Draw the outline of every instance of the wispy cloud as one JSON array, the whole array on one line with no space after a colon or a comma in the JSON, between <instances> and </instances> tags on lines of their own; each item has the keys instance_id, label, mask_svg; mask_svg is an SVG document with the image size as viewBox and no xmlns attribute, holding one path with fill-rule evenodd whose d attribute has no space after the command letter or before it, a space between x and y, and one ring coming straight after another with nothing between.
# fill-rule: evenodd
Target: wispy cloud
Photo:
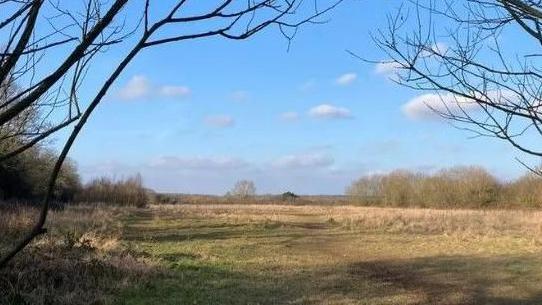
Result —
<instances>
[{"instance_id":1,"label":"wispy cloud","mask_svg":"<svg viewBox=\"0 0 542 305\"><path fill-rule=\"evenodd\" d=\"M232 116L226 115L210 115L206 117L205 116L204 122L209 126L219 128L223 128L232 127L235 125L235 121Z\"/></svg>"},{"instance_id":2,"label":"wispy cloud","mask_svg":"<svg viewBox=\"0 0 542 305\"><path fill-rule=\"evenodd\" d=\"M159 91L158 91L161 96L170 97L184 97L190 95L191 91L188 87L184 86L177 86L165 85L167 86L163 86L159 87Z\"/></svg>"},{"instance_id":3,"label":"wispy cloud","mask_svg":"<svg viewBox=\"0 0 542 305\"><path fill-rule=\"evenodd\" d=\"M341 194L345 186L367 170L363 167L336 168L332 157L322 152L305 152L305 154L286 155L271 162L259 161L250 162L238 156L228 155L176 155L150 156L138 163L133 164L113 163L98 167L81 165L87 170L81 171L84 181L106 174L112 177L120 178L137 173L141 173L145 186L160 192L170 192L210 194L222 195L232 188L236 180L244 177L254 181L258 189L263 193L281 193L287 190L302 194Z\"/></svg>"},{"instance_id":4,"label":"wispy cloud","mask_svg":"<svg viewBox=\"0 0 542 305\"><path fill-rule=\"evenodd\" d=\"M400 70L402 66L399 62L391 61L383 61L381 62L376 64L375 69L375 73L386 77L393 80L398 79Z\"/></svg>"},{"instance_id":5,"label":"wispy cloud","mask_svg":"<svg viewBox=\"0 0 542 305\"><path fill-rule=\"evenodd\" d=\"M145 75L136 75L131 78L128 81L124 86L120 88L117 94L118 98L125 101L139 100L145 98L155 98L159 97L176 98L189 96L191 92L190 88L185 86L169 85L161 85L155 86Z\"/></svg>"},{"instance_id":6,"label":"wispy cloud","mask_svg":"<svg viewBox=\"0 0 542 305\"><path fill-rule=\"evenodd\" d=\"M335 119L348 119L353 117L350 110L344 107L340 107L328 104L322 104L309 109L309 115L314 118Z\"/></svg>"},{"instance_id":7,"label":"wispy cloud","mask_svg":"<svg viewBox=\"0 0 542 305\"><path fill-rule=\"evenodd\" d=\"M280 119L284 121L292 122L293 121L297 121L299 118L299 114L296 112L285 112L280 115Z\"/></svg>"},{"instance_id":8,"label":"wispy cloud","mask_svg":"<svg viewBox=\"0 0 542 305\"><path fill-rule=\"evenodd\" d=\"M312 79L306 81L299 86L299 90L303 92L309 92L313 90L316 86L316 80Z\"/></svg>"},{"instance_id":9,"label":"wispy cloud","mask_svg":"<svg viewBox=\"0 0 542 305\"><path fill-rule=\"evenodd\" d=\"M401 69L405 67L399 62L392 60L388 60L386 61L382 61L376 64L375 67L374 72L387 78L393 80L398 80ZM448 46L444 43L438 42L434 44L426 47L422 50L420 55L423 57L428 57L436 55L444 55L448 50Z\"/></svg>"},{"instance_id":10,"label":"wispy cloud","mask_svg":"<svg viewBox=\"0 0 542 305\"><path fill-rule=\"evenodd\" d=\"M148 96L151 90L151 85L149 80L145 76L141 75L135 75L119 90L118 95L120 99L125 100L133 100L141 98Z\"/></svg>"},{"instance_id":11,"label":"wispy cloud","mask_svg":"<svg viewBox=\"0 0 542 305\"><path fill-rule=\"evenodd\" d=\"M283 169L289 169L312 168L317 168L328 167L334 163L334 159L329 155L321 153L307 153L305 154L287 155L277 159L272 163L273 167Z\"/></svg>"},{"instance_id":12,"label":"wispy cloud","mask_svg":"<svg viewBox=\"0 0 542 305\"><path fill-rule=\"evenodd\" d=\"M355 73L345 73L337 78L336 81L337 84L342 86L346 86L352 84L357 78L357 74Z\"/></svg>"},{"instance_id":13,"label":"wispy cloud","mask_svg":"<svg viewBox=\"0 0 542 305\"><path fill-rule=\"evenodd\" d=\"M421 52L421 56L426 57L432 56L435 55L445 55L448 50L448 46L444 43L442 42L438 42L430 46L428 46Z\"/></svg>"},{"instance_id":14,"label":"wispy cloud","mask_svg":"<svg viewBox=\"0 0 542 305\"><path fill-rule=\"evenodd\" d=\"M233 91L230 97L233 101L240 102L245 102L249 100L250 100L250 94L248 91L242 90Z\"/></svg>"},{"instance_id":15,"label":"wispy cloud","mask_svg":"<svg viewBox=\"0 0 542 305\"><path fill-rule=\"evenodd\" d=\"M365 155L374 155L379 156L398 153L402 147L402 143L396 139L379 139L381 140L366 142L361 148L361 153Z\"/></svg>"},{"instance_id":16,"label":"wispy cloud","mask_svg":"<svg viewBox=\"0 0 542 305\"><path fill-rule=\"evenodd\" d=\"M136 174L142 169L137 166L127 164L123 162L116 160L104 160L96 163L86 164L80 166L81 174L87 181L98 176L103 176L115 178L121 178Z\"/></svg>"},{"instance_id":17,"label":"wispy cloud","mask_svg":"<svg viewBox=\"0 0 542 305\"><path fill-rule=\"evenodd\" d=\"M249 166L249 163L242 159L232 157L212 156L178 157L180 156L161 156L150 161L148 165L152 168L170 170L231 170L245 168Z\"/></svg>"}]
</instances>

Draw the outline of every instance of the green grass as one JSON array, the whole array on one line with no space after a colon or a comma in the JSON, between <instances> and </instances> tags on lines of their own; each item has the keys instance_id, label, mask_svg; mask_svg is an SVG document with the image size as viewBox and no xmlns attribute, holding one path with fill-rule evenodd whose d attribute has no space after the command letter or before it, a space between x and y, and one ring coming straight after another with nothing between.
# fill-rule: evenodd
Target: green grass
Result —
<instances>
[{"instance_id":1,"label":"green grass","mask_svg":"<svg viewBox=\"0 0 542 305\"><path fill-rule=\"evenodd\" d=\"M122 290L113 304L160 304L414 304L542 304L542 246L533 238L517 232L483 234L468 232L420 233L345 225L345 214L302 208L265 208L260 211L253 207L226 206L211 208L191 207L177 208L153 208L130 215L127 219L122 242L133 251L155 263L158 271L136 285Z\"/></svg>"}]
</instances>

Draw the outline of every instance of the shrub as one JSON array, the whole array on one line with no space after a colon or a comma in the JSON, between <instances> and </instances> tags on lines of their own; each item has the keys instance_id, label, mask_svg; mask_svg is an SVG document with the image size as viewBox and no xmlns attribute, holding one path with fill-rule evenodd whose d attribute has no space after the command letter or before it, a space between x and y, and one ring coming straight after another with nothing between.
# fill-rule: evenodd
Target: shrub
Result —
<instances>
[{"instance_id":1,"label":"shrub","mask_svg":"<svg viewBox=\"0 0 542 305\"><path fill-rule=\"evenodd\" d=\"M528 207L542 207L542 179L540 176L530 173L529 173L510 183L509 183L504 187L505 191L503 196L505 201L513 201L517 202L522 205Z\"/></svg>"},{"instance_id":2,"label":"shrub","mask_svg":"<svg viewBox=\"0 0 542 305\"><path fill-rule=\"evenodd\" d=\"M149 200L147 191L143 186L141 175L137 174L137 175L123 179L115 180L105 177L95 179L86 184L76 196L76 201L80 202L95 203L101 202L105 203L122 205L127 206L143 207L147 205Z\"/></svg>"},{"instance_id":3,"label":"shrub","mask_svg":"<svg viewBox=\"0 0 542 305\"><path fill-rule=\"evenodd\" d=\"M355 202L367 205L404 206L443 207L483 207L497 204L502 198L502 186L495 178L481 167L456 167L442 170L432 175L401 170L384 175L374 175L363 177L355 181L347 188L346 192Z\"/></svg>"},{"instance_id":4,"label":"shrub","mask_svg":"<svg viewBox=\"0 0 542 305\"><path fill-rule=\"evenodd\" d=\"M296 201L297 198L299 198L299 196L292 192L288 191L282 194L281 195L281 199L282 201L286 201L291 203Z\"/></svg>"}]
</instances>

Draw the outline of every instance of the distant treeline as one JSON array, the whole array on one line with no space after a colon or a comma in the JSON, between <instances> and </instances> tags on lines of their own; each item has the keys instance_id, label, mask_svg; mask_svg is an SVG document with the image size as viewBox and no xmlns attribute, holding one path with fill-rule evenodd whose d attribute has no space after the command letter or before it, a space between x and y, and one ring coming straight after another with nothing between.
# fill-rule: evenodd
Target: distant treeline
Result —
<instances>
[{"instance_id":1,"label":"distant treeline","mask_svg":"<svg viewBox=\"0 0 542 305\"><path fill-rule=\"evenodd\" d=\"M140 174L122 179L97 178L85 184L81 183L75 164L67 159L60 173L55 189L53 199L57 202L84 203L101 203L141 207L151 202L158 204L229 204L236 203L259 204L320 204L329 205L348 204L399 207L464 208L502 208L509 207L542 208L542 177L529 173L512 182L502 182L481 167L456 167L439 171L431 174L400 170L389 173L362 177L352 183L346 190L346 196L299 196L289 192L279 195L213 196L203 195L157 194L145 188ZM6 161L0 162L0 201L38 202L45 194L51 170L57 155L49 149L36 147Z\"/></svg>"},{"instance_id":2,"label":"distant treeline","mask_svg":"<svg viewBox=\"0 0 542 305\"><path fill-rule=\"evenodd\" d=\"M86 184L82 184L74 162L68 159L64 164L59 174L53 196L53 201L57 203L75 203L82 202L103 203L143 207L149 200L148 194L142 183L141 175L137 175L123 179L99 178L93 180ZM40 147L34 147L21 154L0 162L0 201L4 201L28 203L38 203L46 194L52 168L57 157L53 150Z\"/></svg>"},{"instance_id":3,"label":"distant treeline","mask_svg":"<svg viewBox=\"0 0 542 305\"><path fill-rule=\"evenodd\" d=\"M37 203L46 196L52 170L58 157L57 153L42 143L30 147L30 148L0 162L0 202L31 203ZM123 179L115 180L107 178L96 179L85 185L82 184L74 162L66 159L56 181L52 199L54 203L65 202L98 202L127 205L141 206L147 203L147 195L139 175ZM23 147L31 143L32 139L45 128L43 114L35 107L31 107L22 112L9 122L0 126L0 156L5 156L18 151ZM17 86L7 83L0 83L0 104L17 94Z\"/></svg>"},{"instance_id":4,"label":"distant treeline","mask_svg":"<svg viewBox=\"0 0 542 305\"><path fill-rule=\"evenodd\" d=\"M228 194L223 196L215 195L194 194L154 193L151 200L154 204L195 204L199 205L216 204L247 204L262 205L271 204L282 205L286 204L303 205L342 205L349 204L347 196L339 195L330 196L324 195L297 195L291 192L284 193L275 195L271 194L246 196L235 196Z\"/></svg>"},{"instance_id":5,"label":"distant treeline","mask_svg":"<svg viewBox=\"0 0 542 305\"><path fill-rule=\"evenodd\" d=\"M355 181L347 188L346 193L353 203L364 205L403 207L465 208L534 207L542 207L542 178L534 174L529 173L512 182L501 182L482 167L456 167L439 171L433 174L428 174L403 170L394 171L388 174L371 175L363 177Z\"/></svg>"}]
</instances>

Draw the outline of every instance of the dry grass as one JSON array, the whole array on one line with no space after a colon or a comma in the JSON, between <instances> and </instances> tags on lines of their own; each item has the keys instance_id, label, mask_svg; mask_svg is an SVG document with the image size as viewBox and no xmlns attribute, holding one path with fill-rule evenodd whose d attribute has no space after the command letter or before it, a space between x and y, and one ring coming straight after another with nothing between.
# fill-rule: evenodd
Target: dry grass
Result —
<instances>
[{"instance_id":1,"label":"dry grass","mask_svg":"<svg viewBox=\"0 0 542 305\"><path fill-rule=\"evenodd\" d=\"M337 304L349 305L360 304L437 304L458 305L481 304L542 304L542 289L539 284L542 280L542 245L538 241L540 229L540 211L492 211L397 209L352 207L253 205L237 205L210 205L156 206L132 218L125 239L139 251L169 270L168 277L155 278L152 285L125 290L118 304L257 304L308 304L312 305Z\"/></svg>"},{"instance_id":2,"label":"dry grass","mask_svg":"<svg viewBox=\"0 0 542 305\"><path fill-rule=\"evenodd\" d=\"M62 211L51 211L48 222L49 233L37 239L14 260L8 268L0 271L0 290L5 293L0 294L0 304L104 304L114 292L134 281L137 275L151 273L152 265L135 256L125 248L121 247L119 239L122 233L121 218L131 210L124 209L93 206L71 206ZM1 209L0 218L0 234L3 238L0 242L0 250L5 250L30 229L38 214L36 209L20 206L16 208Z\"/></svg>"},{"instance_id":3,"label":"dry grass","mask_svg":"<svg viewBox=\"0 0 542 305\"><path fill-rule=\"evenodd\" d=\"M153 208L166 218L168 214L176 215L183 214L208 218L223 218L238 222L259 222L266 221L274 222L278 225L287 225L300 219L323 223L328 222L346 228L361 230L371 230L388 232L425 233L439 233L446 234L459 233L489 235L511 235L530 236L534 238L542 238L542 211L534 210L486 210L446 209L396 208L365 207L349 206L302 206L280 205L166 205L154 206Z\"/></svg>"},{"instance_id":4,"label":"dry grass","mask_svg":"<svg viewBox=\"0 0 542 305\"><path fill-rule=\"evenodd\" d=\"M260 304L264 305L291 304L299 305L424 304L468 305L481 304L542 304L542 244L539 237L542 229L542 211L498 211L371 208L350 206L316 206L225 204L204 204L200 205L156 205L145 209L78 206L50 214L50 234L37 241L7 269L0 272L0 295L0 304L68 304L165 305L194 304L207 305ZM0 233L11 241L28 226L36 211L27 208L14 211L2 210L0 215ZM6 239L1 239L0 247L6 247Z\"/></svg>"}]
</instances>

